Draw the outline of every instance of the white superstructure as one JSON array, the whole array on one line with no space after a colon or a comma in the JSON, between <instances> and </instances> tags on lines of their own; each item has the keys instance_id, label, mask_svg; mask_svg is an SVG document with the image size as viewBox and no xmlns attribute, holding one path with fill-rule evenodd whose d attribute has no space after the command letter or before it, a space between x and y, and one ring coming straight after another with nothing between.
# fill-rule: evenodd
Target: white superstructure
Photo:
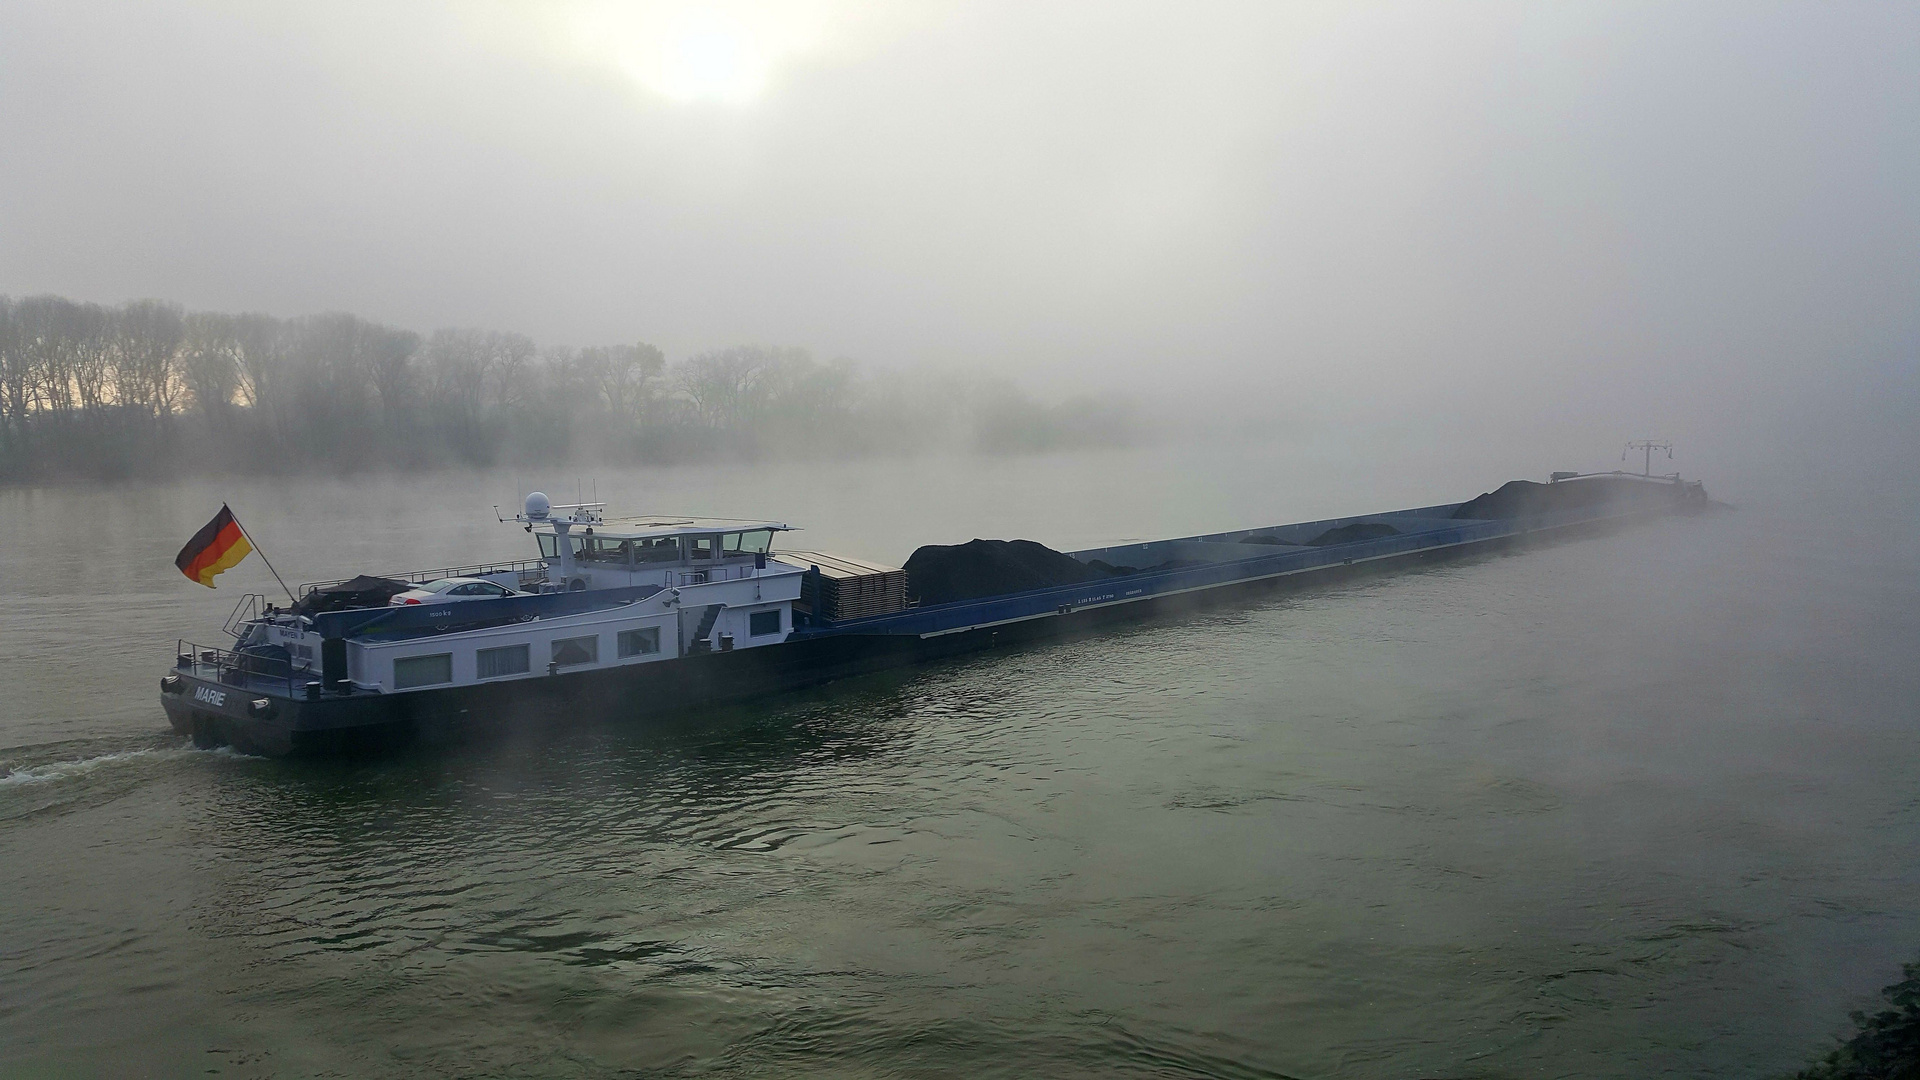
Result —
<instances>
[{"instance_id":1,"label":"white superstructure","mask_svg":"<svg viewBox=\"0 0 1920 1080\"><path fill-rule=\"evenodd\" d=\"M327 636L344 655L328 671L335 680L344 677L354 691L387 693L548 676L602 668L671 661L693 654L760 647L783 642L794 627L793 609L807 571L769 558L774 535L791 527L781 522L682 517L606 518L601 504L555 505L536 491L512 519L536 538L538 561L457 569L461 576L487 578L523 594L513 597L397 607L389 614L362 607L316 615L271 611L233 625L242 648L284 647L295 681L322 678ZM389 576L391 580L415 582L451 575L448 569ZM343 636L320 623L344 617L361 623Z\"/></svg>"}]
</instances>

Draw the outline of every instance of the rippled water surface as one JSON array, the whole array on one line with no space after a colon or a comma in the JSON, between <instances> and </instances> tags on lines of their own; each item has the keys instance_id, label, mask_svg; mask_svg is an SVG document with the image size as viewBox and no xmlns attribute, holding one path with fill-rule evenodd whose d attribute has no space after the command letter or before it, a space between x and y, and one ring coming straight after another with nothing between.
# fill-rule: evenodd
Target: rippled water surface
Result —
<instances>
[{"instance_id":1,"label":"rippled water surface","mask_svg":"<svg viewBox=\"0 0 1920 1080\"><path fill-rule=\"evenodd\" d=\"M208 594L171 571L171 552L226 498L290 580L518 554L525 538L491 521L517 484L504 474L313 486L206 482L161 489L0 491L0 1072L268 1075L1633 1076L1763 1076L1798 1066L1920 948L1920 548L1911 507L1742 493L1740 510L1133 625L1106 636L996 652L719 711L553 731L375 761L285 763L190 749L167 732L154 685L178 634L210 639L238 593L273 583L253 559ZM1020 534L1064 547L1466 497L1502 478L1441 490L1336 485L1278 465L1225 473L1161 454L1116 471L1110 459L832 467L832 484L780 470L599 478L600 492L632 507L782 516L810 526L803 545L900 560L917 541Z\"/></svg>"}]
</instances>

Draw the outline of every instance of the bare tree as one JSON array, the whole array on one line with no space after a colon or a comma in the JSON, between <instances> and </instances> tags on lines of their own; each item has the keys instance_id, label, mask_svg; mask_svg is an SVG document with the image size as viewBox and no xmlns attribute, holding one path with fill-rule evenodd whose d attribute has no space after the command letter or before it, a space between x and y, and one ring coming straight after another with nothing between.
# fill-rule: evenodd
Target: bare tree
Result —
<instances>
[{"instance_id":1,"label":"bare tree","mask_svg":"<svg viewBox=\"0 0 1920 1080\"><path fill-rule=\"evenodd\" d=\"M392 428L402 424L411 401L413 389L413 359L420 347L420 337L416 333L371 323L363 323L360 328L358 347L379 400L382 420Z\"/></svg>"},{"instance_id":2,"label":"bare tree","mask_svg":"<svg viewBox=\"0 0 1920 1080\"><path fill-rule=\"evenodd\" d=\"M186 316L184 340L180 353L180 373L192 402L202 415L223 428L232 425L232 411L241 381L241 349L235 317L221 313L197 312Z\"/></svg>"},{"instance_id":3,"label":"bare tree","mask_svg":"<svg viewBox=\"0 0 1920 1080\"><path fill-rule=\"evenodd\" d=\"M104 399L106 378L105 351L101 343L106 315L97 305L83 304L55 296L37 296L16 301L14 309L28 383L28 410L46 412L56 425L70 421L81 402L92 401L96 407Z\"/></svg>"},{"instance_id":4,"label":"bare tree","mask_svg":"<svg viewBox=\"0 0 1920 1080\"><path fill-rule=\"evenodd\" d=\"M185 317L180 305L154 300L131 301L112 314L110 342L114 395L118 404L132 407L161 422L170 419L176 408L182 386L177 364L185 333Z\"/></svg>"},{"instance_id":5,"label":"bare tree","mask_svg":"<svg viewBox=\"0 0 1920 1080\"><path fill-rule=\"evenodd\" d=\"M490 405L495 409L506 410L527 401L532 391L533 366L538 350L531 339L519 333L488 332L484 338L488 357L485 372L491 391Z\"/></svg>"},{"instance_id":6,"label":"bare tree","mask_svg":"<svg viewBox=\"0 0 1920 1080\"><path fill-rule=\"evenodd\" d=\"M619 345L581 349L578 356L581 373L589 380L600 403L612 416L628 420L637 420L653 397L665 367L664 354L657 348L644 342L636 345Z\"/></svg>"},{"instance_id":7,"label":"bare tree","mask_svg":"<svg viewBox=\"0 0 1920 1080\"><path fill-rule=\"evenodd\" d=\"M490 352L486 342L487 332L468 328L441 328L432 334L424 347L423 356L432 404L458 420L471 421L478 418L484 408Z\"/></svg>"},{"instance_id":8,"label":"bare tree","mask_svg":"<svg viewBox=\"0 0 1920 1080\"><path fill-rule=\"evenodd\" d=\"M743 416L743 407L754 385L772 361L771 351L755 346L742 346L697 354L687 361L677 373L675 382L679 391L691 404L698 422L710 430L733 427Z\"/></svg>"},{"instance_id":9,"label":"bare tree","mask_svg":"<svg viewBox=\"0 0 1920 1080\"><path fill-rule=\"evenodd\" d=\"M27 355L13 299L0 294L0 454L9 460L27 454L29 391L30 381Z\"/></svg>"},{"instance_id":10,"label":"bare tree","mask_svg":"<svg viewBox=\"0 0 1920 1080\"><path fill-rule=\"evenodd\" d=\"M257 413L264 413L271 428L277 433L281 430L274 398L278 385L280 372L284 365L285 335L281 321L265 314L247 313L235 316L233 328L239 369L238 393L242 402Z\"/></svg>"},{"instance_id":11,"label":"bare tree","mask_svg":"<svg viewBox=\"0 0 1920 1080\"><path fill-rule=\"evenodd\" d=\"M719 453L746 457L770 451L853 453L876 449L904 450L967 434L995 452L1125 441L1136 424L1125 403L1091 399L1046 407L1005 384L864 376L845 361L818 363L804 349L746 346L704 352L676 366L647 343L539 350L525 335L468 328L437 329L429 338L339 312L281 320L262 314L185 313L178 305L147 299L112 309L53 296L0 299L0 475L127 475L189 463L206 453L248 467L347 468L444 463L552 462L589 452L599 460L653 461Z\"/></svg>"}]
</instances>

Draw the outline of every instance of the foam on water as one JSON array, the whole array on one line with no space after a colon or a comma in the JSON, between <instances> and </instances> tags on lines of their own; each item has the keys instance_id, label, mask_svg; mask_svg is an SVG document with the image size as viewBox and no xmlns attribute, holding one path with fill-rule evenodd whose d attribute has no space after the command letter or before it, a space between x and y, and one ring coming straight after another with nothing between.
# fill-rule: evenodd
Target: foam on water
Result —
<instances>
[{"instance_id":1,"label":"foam on water","mask_svg":"<svg viewBox=\"0 0 1920 1080\"><path fill-rule=\"evenodd\" d=\"M155 756L163 752L155 750L134 750L106 754L94 757L43 764L12 769L0 778L0 788L53 782L85 776L102 767Z\"/></svg>"},{"instance_id":2,"label":"foam on water","mask_svg":"<svg viewBox=\"0 0 1920 1080\"><path fill-rule=\"evenodd\" d=\"M17 766L0 765L7 770L0 777L0 790L84 778L104 768L145 761L161 761L198 756L241 758L250 757L227 746L208 748L195 747L189 740L180 745L111 751L83 757Z\"/></svg>"}]
</instances>

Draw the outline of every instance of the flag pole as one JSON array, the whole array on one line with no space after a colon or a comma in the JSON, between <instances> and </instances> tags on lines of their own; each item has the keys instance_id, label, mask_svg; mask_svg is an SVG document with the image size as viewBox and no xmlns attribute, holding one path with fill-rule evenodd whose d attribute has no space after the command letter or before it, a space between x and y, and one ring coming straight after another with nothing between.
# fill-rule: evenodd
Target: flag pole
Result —
<instances>
[{"instance_id":1,"label":"flag pole","mask_svg":"<svg viewBox=\"0 0 1920 1080\"><path fill-rule=\"evenodd\" d=\"M262 560L289 597L291 603L298 604L297 600L266 556L263 550L239 521L236 514L233 519L255 552L261 555Z\"/></svg>"}]
</instances>

